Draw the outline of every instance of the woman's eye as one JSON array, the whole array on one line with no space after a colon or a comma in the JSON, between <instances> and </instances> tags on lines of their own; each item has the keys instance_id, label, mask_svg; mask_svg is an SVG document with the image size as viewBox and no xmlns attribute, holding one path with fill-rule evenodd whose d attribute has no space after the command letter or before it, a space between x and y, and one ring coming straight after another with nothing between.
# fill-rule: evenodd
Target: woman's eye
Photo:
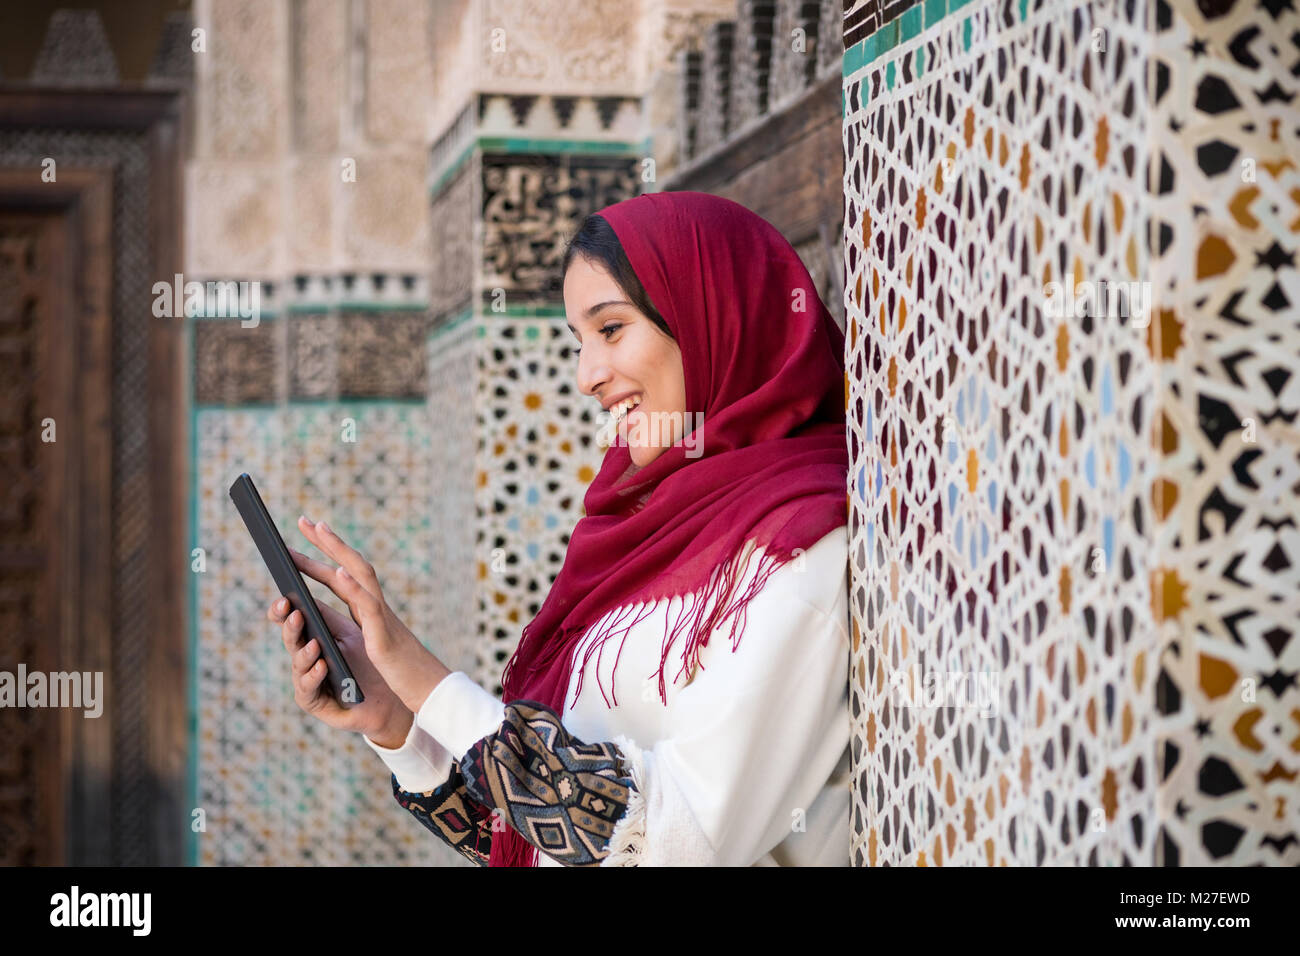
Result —
<instances>
[{"instance_id":1,"label":"woman's eye","mask_svg":"<svg viewBox=\"0 0 1300 956\"><path fill-rule=\"evenodd\" d=\"M607 335L606 336L608 340L608 334L615 332L622 328L622 323L611 323L598 330L599 334ZM574 348L574 354L579 355L582 347Z\"/></svg>"}]
</instances>

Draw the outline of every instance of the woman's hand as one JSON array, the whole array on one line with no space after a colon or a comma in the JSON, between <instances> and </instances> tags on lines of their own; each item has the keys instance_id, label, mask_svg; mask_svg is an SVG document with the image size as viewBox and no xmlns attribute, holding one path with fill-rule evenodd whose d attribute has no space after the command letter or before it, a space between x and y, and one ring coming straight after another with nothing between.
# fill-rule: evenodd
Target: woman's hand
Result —
<instances>
[{"instance_id":1,"label":"woman's hand","mask_svg":"<svg viewBox=\"0 0 1300 956\"><path fill-rule=\"evenodd\" d=\"M282 627L282 639L291 656L291 669L295 701L302 710L331 727L363 733L380 746L398 748L405 740L414 717L383 680L367 656L361 631L353 621L324 604L318 605L324 620L364 693L365 700L348 708L343 708L332 695L325 683L327 668L318 642L314 639L304 642L304 619L300 610L290 612L289 600L283 597L276 600L268 610L268 619ZM297 563L308 559L291 549Z\"/></svg>"},{"instance_id":2,"label":"woman's hand","mask_svg":"<svg viewBox=\"0 0 1300 956\"><path fill-rule=\"evenodd\" d=\"M366 656L409 712L416 713L437 684L452 672L431 653L395 615L384 599L375 570L357 551L349 546L323 522L315 524L300 515L299 528L307 538L339 566L333 567L293 551L294 561L302 572L324 585L348 605L353 621L360 627ZM363 692L368 693L364 681L359 677Z\"/></svg>"}]
</instances>

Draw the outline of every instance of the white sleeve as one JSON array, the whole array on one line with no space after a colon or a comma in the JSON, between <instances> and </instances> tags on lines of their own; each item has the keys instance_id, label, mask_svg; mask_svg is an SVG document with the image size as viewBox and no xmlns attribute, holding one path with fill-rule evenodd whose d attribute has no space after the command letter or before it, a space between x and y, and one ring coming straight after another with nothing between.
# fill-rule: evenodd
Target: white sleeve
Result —
<instances>
[{"instance_id":1,"label":"white sleeve","mask_svg":"<svg viewBox=\"0 0 1300 956\"><path fill-rule=\"evenodd\" d=\"M462 671L456 671L441 680L425 701L415 716L415 723L454 755L456 759L463 757L470 747L489 734L496 732L505 718L505 704Z\"/></svg>"},{"instance_id":2,"label":"white sleeve","mask_svg":"<svg viewBox=\"0 0 1300 956\"><path fill-rule=\"evenodd\" d=\"M822 790L849 744L850 724L847 713L849 640L840 612L847 620L847 593L831 615L801 600L792 588L800 572L785 575L786 586L773 588L777 575L749 602L743 636L733 654L729 624L713 633L701 656L702 668L670 703L668 733L649 750L620 735L613 741L630 761L636 791L625 815L617 823L603 865L752 865L788 836Z\"/></svg>"},{"instance_id":3,"label":"white sleeve","mask_svg":"<svg viewBox=\"0 0 1300 956\"><path fill-rule=\"evenodd\" d=\"M464 755L472 744L498 729L504 717L504 705L493 695L474 682L463 672L457 671L447 676L435 687L417 713L403 745L397 749L383 747L363 735L364 740L384 761L396 778L399 786L408 792L425 793L438 787L449 778L453 761Z\"/></svg>"},{"instance_id":4,"label":"white sleeve","mask_svg":"<svg viewBox=\"0 0 1300 956\"><path fill-rule=\"evenodd\" d=\"M377 744L364 734L363 739L384 761L402 789L414 793L425 793L437 788L449 779L453 758L449 752L414 721L402 746L398 748L387 748Z\"/></svg>"}]
</instances>

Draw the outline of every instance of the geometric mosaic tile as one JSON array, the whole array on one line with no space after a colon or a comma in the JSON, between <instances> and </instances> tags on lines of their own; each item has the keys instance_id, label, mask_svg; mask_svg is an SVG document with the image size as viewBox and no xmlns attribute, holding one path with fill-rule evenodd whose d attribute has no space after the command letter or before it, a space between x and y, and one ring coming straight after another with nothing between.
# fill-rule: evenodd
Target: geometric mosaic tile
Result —
<instances>
[{"instance_id":1,"label":"geometric mosaic tile","mask_svg":"<svg viewBox=\"0 0 1300 956\"><path fill-rule=\"evenodd\" d=\"M1294 782L1298 766L1296 530L1300 445L1294 434L1300 354L1296 316L1297 126L1283 111L1296 94L1296 43L1269 45L1265 36L1297 36L1295 12L1280 6L973 2L934 0L897 11L853 7L845 25L868 23L844 54L846 241L853 579L854 861L860 864L1084 865L1300 862ZM924 693L946 679L949 697ZM1094 298L1070 303L1066 288Z\"/></svg>"}]
</instances>

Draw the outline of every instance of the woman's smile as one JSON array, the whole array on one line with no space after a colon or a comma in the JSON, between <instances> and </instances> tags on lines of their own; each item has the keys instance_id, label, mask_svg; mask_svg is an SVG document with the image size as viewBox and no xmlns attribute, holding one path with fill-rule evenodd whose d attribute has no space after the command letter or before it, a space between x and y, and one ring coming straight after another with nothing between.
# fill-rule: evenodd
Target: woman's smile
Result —
<instances>
[{"instance_id":1,"label":"woman's smile","mask_svg":"<svg viewBox=\"0 0 1300 956\"><path fill-rule=\"evenodd\" d=\"M632 410L642 404L642 399L639 397L634 397L617 403L611 410L615 420L619 422L623 421Z\"/></svg>"}]
</instances>

